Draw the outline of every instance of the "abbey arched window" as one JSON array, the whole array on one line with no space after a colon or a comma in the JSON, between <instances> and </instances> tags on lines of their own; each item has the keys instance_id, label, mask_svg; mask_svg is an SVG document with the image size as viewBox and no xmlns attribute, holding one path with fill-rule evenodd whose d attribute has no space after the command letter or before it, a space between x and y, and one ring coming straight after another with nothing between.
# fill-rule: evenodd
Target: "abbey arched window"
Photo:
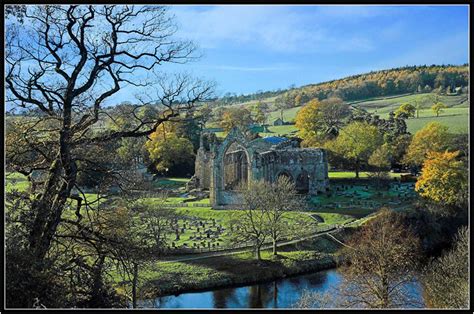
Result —
<instances>
[{"instance_id":1,"label":"abbey arched window","mask_svg":"<svg viewBox=\"0 0 474 314\"><path fill-rule=\"evenodd\" d=\"M249 163L247 151L238 143L234 142L229 146L224 154L223 163L223 168L224 190L238 190L243 188L247 186L248 181Z\"/></svg>"}]
</instances>

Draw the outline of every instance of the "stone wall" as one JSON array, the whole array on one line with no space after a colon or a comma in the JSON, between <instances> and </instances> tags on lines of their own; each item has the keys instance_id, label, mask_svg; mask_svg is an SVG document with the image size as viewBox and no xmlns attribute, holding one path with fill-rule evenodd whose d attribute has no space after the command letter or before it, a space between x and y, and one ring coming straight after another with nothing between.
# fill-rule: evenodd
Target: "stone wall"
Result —
<instances>
[{"instance_id":1,"label":"stone wall","mask_svg":"<svg viewBox=\"0 0 474 314\"><path fill-rule=\"evenodd\" d=\"M287 140L275 145L270 143L263 138L249 139L236 128L229 132L228 136L221 143L212 135L204 135L201 139L201 145L196 157L196 171L189 188L209 189L212 208L228 208L242 203L242 196L240 192L229 188L225 186L225 169L224 162L227 151L232 145L239 145L241 154L245 154L246 163L242 165L247 168L238 171L247 171L246 178L253 180L263 180L274 183L280 175L285 175L291 178L300 192L314 195L327 191L329 186L327 157L326 150L318 148L299 148L299 141Z\"/></svg>"}]
</instances>

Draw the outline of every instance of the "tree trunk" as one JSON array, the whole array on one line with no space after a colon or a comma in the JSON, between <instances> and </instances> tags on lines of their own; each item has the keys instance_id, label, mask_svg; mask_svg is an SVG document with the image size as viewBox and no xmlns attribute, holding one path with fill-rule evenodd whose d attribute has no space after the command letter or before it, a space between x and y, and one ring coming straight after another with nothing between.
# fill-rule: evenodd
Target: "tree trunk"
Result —
<instances>
[{"instance_id":1,"label":"tree trunk","mask_svg":"<svg viewBox=\"0 0 474 314\"><path fill-rule=\"evenodd\" d=\"M273 240L273 255L277 255L277 242L275 238Z\"/></svg>"},{"instance_id":2,"label":"tree trunk","mask_svg":"<svg viewBox=\"0 0 474 314\"><path fill-rule=\"evenodd\" d=\"M388 290L389 292L389 286L387 278L384 276L383 275L382 282L382 308L388 308L390 304L389 295Z\"/></svg>"},{"instance_id":3,"label":"tree trunk","mask_svg":"<svg viewBox=\"0 0 474 314\"><path fill-rule=\"evenodd\" d=\"M262 260L261 259L261 254L260 249L261 251L261 246L259 245L256 246L256 252L255 250L256 255L255 256L258 261Z\"/></svg>"},{"instance_id":4,"label":"tree trunk","mask_svg":"<svg viewBox=\"0 0 474 314\"><path fill-rule=\"evenodd\" d=\"M355 170L356 178L359 178L359 171L360 161L357 159L355 163Z\"/></svg>"},{"instance_id":5,"label":"tree trunk","mask_svg":"<svg viewBox=\"0 0 474 314\"><path fill-rule=\"evenodd\" d=\"M33 255L31 262L32 267L37 270L43 269L43 261L50 247L53 238L59 225L66 201L70 197L71 191L75 184L77 175L77 166L71 155L71 147L70 143L71 137L70 128L70 112L64 116L63 124L63 128L60 132L59 141L59 153L49 169L49 173L42 192L32 205L32 210L35 215L32 229L29 235L29 247Z\"/></svg>"},{"instance_id":6,"label":"tree trunk","mask_svg":"<svg viewBox=\"0 0 474 314\"><path fill-rule=\"evenodd\" d=\"M102 290L103 292L103 287L102 274L105 257L104 255L100 255L99 259L96 265L94 266L93 271L93 282L91 294L91 297L89 305L91 307L101 307L105 306L103 296Z\"/></svg>"},{"instance_id":7,"label":"tree trunk","mask_svg":"<svg viewBox=\"0 0 474 314\"><path fill-rule=\"evenodd\" d=\"M132 289L132 307L135 308L137 307L137 291L138 273L138 265L137 263L133 263L133 270Z\"/></svg>"}]
</instances>

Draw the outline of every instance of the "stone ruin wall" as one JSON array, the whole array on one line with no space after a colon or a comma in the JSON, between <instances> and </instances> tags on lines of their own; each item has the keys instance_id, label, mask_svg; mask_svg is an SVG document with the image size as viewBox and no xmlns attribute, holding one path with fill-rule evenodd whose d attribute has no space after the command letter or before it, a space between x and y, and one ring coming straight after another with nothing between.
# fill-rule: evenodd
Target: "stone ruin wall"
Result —
<instances>
[{"instance_id":1,"label":"stone ruin wall","mask_svg":"<svg viewBox=\"0 0 474 314\"><path fill-rule=\"evenodd\" d=\"M216 208L224 208L242 203L241 192L225 188L224 177L224 160L227 150L233 142L238 143L246 153L248 157L248 178L255 180L263 179L268 182L275 182L280 174L288 175L296 185L298 189L306 194L313 195L327 191L329 186L327 157L325 149L315 148L298 148L299 144L294 141L289 140L279 144L273 145L266 143L260 138L256 140L247 140L239 130L232 130L224 141L219 141L214 134L204 134L201 138L200 148L197 153L195 167L195 174L187 186L188 191L195 189L200 190L209 190L212 206Z\"/></svg>"},{"instance_id":2,"label":"stone ruin wall","mask_svg":"<svg viewBox=\"0 0 474 314\"><path fill-rule=\"evenodd\" d=\"M210 183L212 175L211 170L212 159L211 152L199 149L196 155L195 168L195 175L199 180L199 188L204 189L210 189Z\"/></svg>"}]
</instances>

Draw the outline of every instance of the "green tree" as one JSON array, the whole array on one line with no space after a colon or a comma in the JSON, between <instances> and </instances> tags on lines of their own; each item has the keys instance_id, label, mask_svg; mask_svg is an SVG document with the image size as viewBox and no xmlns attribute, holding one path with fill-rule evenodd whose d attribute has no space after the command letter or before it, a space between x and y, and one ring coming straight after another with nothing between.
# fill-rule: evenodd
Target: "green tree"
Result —
<instances>
[{"instance_id":1,"label":"green tree","mask_svg":"<svg viewBox=\"0 0 474 314\"><path fill-rule=\"evenodd\" d=\"M143 159L145 151L144 146L146 140L143 138L124 138L120 140L120 145L116 151L118 157L123 165L135 166L139 164Z\"/></svg>"},{"instance_id":2,"label":"green tree","mask_svg":"<svg viewBox=\"0 0 474 314\"><path fill-rule=\"evenodd\" d=\"M372 175L375 181L377 187L382 187L383 185L382 183L389 179L387 172L390 168L392 155L391 150L388 144L384 144L379 147L371 154L369 159L368 164L376 168Z\"/></svg>"},{"instance_id":3,"label":"green tree","mask_svg":"<svg viewBox=\"0 0 474 314\"><path fill-rule=\"evenodd\" d=\"M416 117L418 120L419 116L419 113L422 107L422 98L421 96L417 96L413 101L413 102L415 109L416 113Z\"/></svg>"},{"instance_id":4,"label":"green tree","mask_svg":"<svg viewBox=\"0 0 474 314\"><path fill-rule=\"evenodd\" d=\"M275 100L275 108L280 111L280 119L284 122L283 115L284 110L289 108L285 101L283 97L277 97Z\"/></svg>"},{"instance_id":5,"label":"green tree","mask_svg":"<svg viewBox=\"0 0 474 314\"><path fill-rule=\"evenodd\" d=\"M212 109L207 103L197 108L196 112L195 110L194 118L199 126L201 131L203 130L206 125L207 122L211 120L212 116Z\"/></svg>"},{"instance_id":6,"label":"green tree","mask_svg":"<svg viewBox=\"0 0 474 314\"><path fill-rule=\"evenodd\" d=\"M431 107L432 110L436 115L437 118L441 112L442 113L444 110L442 109L449 108L446 105L440 102L438 102Z\"/></svg>"},{"instance_id":7,"label":"green tree","mask_svg":"<svg viewBox=\"0 0 474 314\"><path fill-rule=\"evenodd\" d=\"M395 117L399 117L406 118L413 117L415 116L416 108L416 107L408 103L404 103L400 105L400 107L393 113L395 113Z\"/></svg>"},{"instance_id":8,"label":"green tree","mask_svg":"<svg viewBox=\"0 0 474 314\"><path fill-rule=\"evenodd\" d=\"M383 140L382 136L376 127L364 122L353 122L342 129L339 135L335 140L327 142L326 148L344 157L352 162L355 170L356 178L359 178L359 172L361 163L368 160L371 154L382 144Z\"/></svg>"},{"instance_id":9,"label":"green tree","mask_svg":"<svg viewBox=\"0 0 474 314\"><path fill-rule=\"evenodd\" d=\"M262 125L266 123L268 112L268 106L267 104L260 101L259 101L252 107L252 111L254 116L253 120L258 123Z\"/></svg>"},{"instance_id":10,"label":"green tree","mask_svg":"<svg viewBox=\"0 0 474 314\"><path fill-rule=\"evenodd\" d=\"M163 136L163 132L157 131L150 136L150 139L145 145L149 153L150 159L155 162L156 166L155 166L158 171L164 173L174 172L179 170L181 175L192 170L194 159L193 145L188 139L179 137L174 133L169 133Z\"/></svg>"}]
</instances>

